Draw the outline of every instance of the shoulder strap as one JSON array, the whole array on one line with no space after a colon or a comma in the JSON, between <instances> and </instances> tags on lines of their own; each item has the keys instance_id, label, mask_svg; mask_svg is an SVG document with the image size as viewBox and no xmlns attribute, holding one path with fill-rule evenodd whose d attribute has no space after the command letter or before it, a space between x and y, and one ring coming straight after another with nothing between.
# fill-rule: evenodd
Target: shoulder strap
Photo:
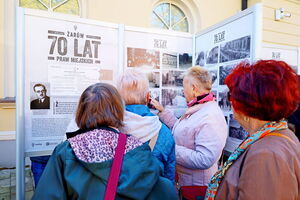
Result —
<instances>
[{"instance_id":1,"label":"shoulder strap","mask_svg":"<svg viewBox=\"0 0 300 200\"><path fill-rule=\"evenodd\" d=\"M118 142L116 149L115 154L110 172L106 190L104 200L114 200L115 198L117 188L119 177L119 176L121 170L123 158L125 150L125 148L127 137L125 134L121 133L119 133Z\"/></svg>"},{"instance_id":2,"label":"shoulder strap","mask_svg":"<svg viewBox=\"0 0 300 200\"><path fill-rule=\"evenodd\" d=\"M157 134L153 137L150 139L149 145L151 149L152 152L153 150L157 140L158 136L159 133Z\"/></svg>"}]
</instances>

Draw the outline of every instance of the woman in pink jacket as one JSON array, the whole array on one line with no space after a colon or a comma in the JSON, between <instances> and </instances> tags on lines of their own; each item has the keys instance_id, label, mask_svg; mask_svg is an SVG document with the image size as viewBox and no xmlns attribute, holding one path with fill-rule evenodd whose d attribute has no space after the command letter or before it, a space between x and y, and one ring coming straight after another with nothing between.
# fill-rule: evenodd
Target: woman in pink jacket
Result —
<instances>
[{"instance_id":1,"label":"woman in pink jacket","mask_svg":"<svg viewBox=\"0 0 300 200\"><path fill-rule=\"evenodd\" d=\"M176 145L175 149L176 155L176 168L179 179L179 186L206 186L209 182L211 178L218 168L218 161L222 153L228 134L228 130L226 122L222 112L217 103L213 94L210 92L212 85L211 77L208 71L198 66L189 68L183 80L184 93L188 107L184 115L178 120L171 111L165 109L156 101L152 99L151 102L154 107L159 111L160 111L159 116L162 121L172 129Z\"/></svg>"}]
</instances>

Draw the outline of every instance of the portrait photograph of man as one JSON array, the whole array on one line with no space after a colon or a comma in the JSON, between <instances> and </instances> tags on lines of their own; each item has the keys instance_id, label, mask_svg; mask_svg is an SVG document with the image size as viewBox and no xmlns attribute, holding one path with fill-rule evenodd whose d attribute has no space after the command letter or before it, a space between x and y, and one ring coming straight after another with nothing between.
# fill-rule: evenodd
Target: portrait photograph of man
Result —
<instances>
[{"instance_id":1,"label":"portrait photograph of man","mask_svg":"<svg viewBox=\"0 0 300 200\"><path fill-rule=\"evenodd\" d=\"M36 99L32 100L30 104L30 109L50 109L50 98L51 97L47 96L47 90L45 86L46 85L40 84L42 83L38 83L33 86L33 91L35 94Z\"/></svg>"}]
</instances>

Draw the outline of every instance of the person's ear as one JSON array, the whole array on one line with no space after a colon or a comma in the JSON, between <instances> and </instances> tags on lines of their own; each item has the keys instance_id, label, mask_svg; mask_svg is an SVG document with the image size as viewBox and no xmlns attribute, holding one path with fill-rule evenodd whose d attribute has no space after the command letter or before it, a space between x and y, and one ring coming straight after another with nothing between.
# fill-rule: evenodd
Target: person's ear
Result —
<instances>
[{"instance_id":1,"label":"person's ear","mask_svg":"<svg viewBox=\"0 0 300 200\"><path fill-rule=\"evenodd\" d=\"M149 92L151 91L147 92L146 97L146 104L148 104L151 98L151 93Z\"/></svg>"},{"instance_id":2,"label":"person's ear","mask_svg":"<svg viewBox=\"0 0 300 200\"><path fill-rule=\"evenodd\" d=\"M197 95L196 96L197 92L197 88L193 83L192 85L192 89L193 97L195 98Z\"/></svg>"}]
</instances>

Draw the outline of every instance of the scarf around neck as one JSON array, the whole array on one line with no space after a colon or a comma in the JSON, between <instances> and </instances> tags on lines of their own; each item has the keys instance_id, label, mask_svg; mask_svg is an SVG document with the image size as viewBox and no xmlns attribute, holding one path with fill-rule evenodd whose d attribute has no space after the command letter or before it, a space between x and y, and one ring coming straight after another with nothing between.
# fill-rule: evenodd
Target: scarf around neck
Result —
<instances>
[{"instance_id":1,"label":"scarf around neck","mask_svg":"<svg viewBox=\"0 0 300 200\"><path fill-rule=\"evenodd\" d=\"M211 92L203 95L198 96L194 99L190 101L187 105L189 107L191 107L197 104L202 104L206 102L213 101L215 100L214 93Z\"/></svg>"},{"instance_id":2,"label":"scarf around neck","mask_svg":"<svg viewBox=\"0 0 300 200\"><path fill-rule=\"evenodd\" d=\"M230 167L249 146L258 140L262 138L270 133L274 131L285 129L287 128L287 122L283 120L282 120L278 122L269 122L264 125L261 129L252 135L247 137L234 152L233 152L225 163L223 167L217 171L213 177L212 177L207 189L205 199L208 200L214 200L218 190L218 188L227 171Z\"/></svg>"}]
</instances>

